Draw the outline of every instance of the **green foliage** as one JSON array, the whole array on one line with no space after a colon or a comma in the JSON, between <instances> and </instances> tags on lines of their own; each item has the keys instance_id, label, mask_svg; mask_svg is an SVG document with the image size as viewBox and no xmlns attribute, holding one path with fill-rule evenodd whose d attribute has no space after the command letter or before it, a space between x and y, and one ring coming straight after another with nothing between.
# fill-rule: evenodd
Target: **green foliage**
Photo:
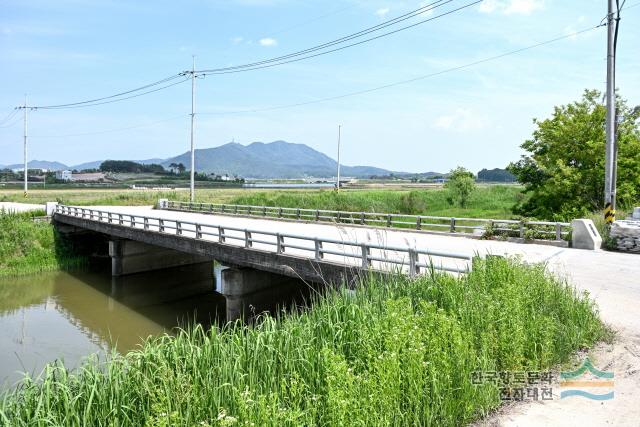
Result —
<instances>
[{"instance_id":1,"label":"green foliage","mask_svg":"<svg viewBox=\"0 0 640 427\"><path fill-rule=\"evenodd\" d=\"M43 214L45 212L25 214L8 214L0 212L0 276L13 276L36 273L42 271L66 268L76 268L86 264L86 259L74 255L71 250L57 235L53 226L46 222L34 222L31 217L36 214Z\"/></svg>"},{"instance_id":2,"label":"green foliage","mask_svg":"<svg viewBox=\"0 0 640 427\"><path fill-rule=\"evenodd\" d=\"M543 219L569 220L601 209L603 203L606 106L601 103L601 93L594 90L587 90L581 100L568 105L556 107L551 118L543 120L533 120L537 126L532 139L524 142L521 146L528 153L519 161L510 165L508 169L517 176L519 182L525 185L525 192L531 196L516 208L517 213ZM629 205L640 198L640 129L637 123L638 113L632 113L624 100L618 99L619 114L625 118L619 126L617 195L620 206Z\"/></svg>"},{"instance_id":3,"label":"green foliage","mask_svg":"<svg viewBox=\"0 0 640 427\"><path fill-rule=\"evenodd\" d=\"M336 291L317 297L310 309L279 318L264 316L253 328L237 323L206 332L200 327L150 340L138 351L115 357L105 365L90 361L71 375L61 364L49 366L37 381L27 379L0 402L0 419L7 425L126 425L153 426L186 425L220 426L379 425L390 426L413 425L458 426L469 422L495 408L500 402L496 384L473 385L471 381L473 371L520 370L542 370L564 361L577 349L583 349L602 337L605 331L590 300L545 272L542 266L527 266L516 261L496 258L477 262L469 276L429 275L413 280L400 276L383 281L374 278L354 291Z\"/></svg>"},{"instance_id":4,"label":"green foliage","mask_svg":"<svg viewBox=\"0 0 640 427\"><path fill-rule=\"evenodd\" d=\"M99 169L104 172L123 173L164 173L165 169L161 165L155 164L144 165L131 161L107 160L102 162Z\"/></svg>"},{"instance_id":5,"label":"green foliage","mask_svg":"<svg viewBox=\"0 0 640 427\"><path fill-rule=\"evenodd\" d=\"M478 173L478 181L489 182L512 183L516 181L516 177L511 173L508 170L496 168L491 170L483 169Z\"/></svg>"},{"instance_id":6,"label":"green foliage","mask_svg":"<svg viewBox=\"0 0 640 427\"><path fill-rule=\"evenodd\" d=\"M449 172L448 180L445 184L445 189L447 192L447 200L451 206L455 204L464 209L468 204L471 196L476 189L475 179L473 173L462 167L458 167Z\"/></svg>"},{"instance_id":7,"label":"green foliage","mask_svg":"<svg viewBox=\"0 0 640 427\"><path fill-rule=\"evenodd\" d=\"M448 193L444 190L414 190L410 191L374 190L342 191L338 193L329 190L315 191L279 191L257 192L242 194L225 202L235 204L261 206L296 207L308 209L320 209L363 212L394 213L398 214L492 218L511 218L511 207L522 198L521 188L514 186L491 186L478 189L471 194L466 207L451 206L447 200ZM205 197L199 200L216 203L216 197Z\"/></svg>"}]
</instances>

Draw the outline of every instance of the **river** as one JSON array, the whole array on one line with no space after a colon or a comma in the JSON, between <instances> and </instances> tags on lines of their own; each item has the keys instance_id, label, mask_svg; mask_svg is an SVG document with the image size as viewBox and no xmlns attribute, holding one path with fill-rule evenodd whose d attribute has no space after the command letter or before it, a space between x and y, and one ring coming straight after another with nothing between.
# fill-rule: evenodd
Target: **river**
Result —
<instances>
[{"instance_id":1,"label":"river","mask_svg":"<svg viewBox=\"0 0 640 427\"><path fill-rule=\"evenodd\" d=\"M112 278L108 271L66 272L51 272L25 277L0 279L0 391L12 388L25 374L38 375L47 363L61 359L69 369L77 368L90 354L106 355L114 349L121 353L137 348L146 337L175 332L176 327L184 327L194 320L206 327L226 321L227 300L219 291L225 286L221 281L221 267L215 266L209 279L192 281L183 277L177 282L168 278L172 275L162 271L162 281L157 274L137 275L124 282ZM249 302L253 314L304 301L309 295L309 287L297 281L288 281L276 292L263 293ZM179 270L174 276L179 277Z\"/></svg>"}]
</instances>

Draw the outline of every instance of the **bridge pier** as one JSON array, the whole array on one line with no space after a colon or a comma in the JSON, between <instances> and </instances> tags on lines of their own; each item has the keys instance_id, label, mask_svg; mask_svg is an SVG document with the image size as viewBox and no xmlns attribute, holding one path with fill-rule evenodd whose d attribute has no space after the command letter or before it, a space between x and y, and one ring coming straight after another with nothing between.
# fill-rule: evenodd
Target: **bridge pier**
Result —
<instances>
[{"instance_id":1,"label":"bridge pier","mask_svg":"<svg viewBox=\"0 0 640 427\"><path fill-rule=\"evenodd\" d=\"M279 299L274 297L278 296L282 297L292 290L289 285L293 279L285 276L249 268L241 268L233 267L222 270L221 274L222 280L222 286L220 292L225 296L226 302L226 317L228 321L240 319L247 319L251 313L253 307L259 307L264 305L265 301Z\"/></svg>"},{"instance_id":2,"label":"bridge pier","mask_svg":"<svg viewBox=\"0 0 640 427\"><path fill-rule=\"evenodd\" d=\"M166 268L206 263L211 264L213 260L208 257L164 248L130 240L111 240L109 243L109 255L112 261L112 276L124 276L144 272L168 269Z\"/></svg>"}]
</instances>

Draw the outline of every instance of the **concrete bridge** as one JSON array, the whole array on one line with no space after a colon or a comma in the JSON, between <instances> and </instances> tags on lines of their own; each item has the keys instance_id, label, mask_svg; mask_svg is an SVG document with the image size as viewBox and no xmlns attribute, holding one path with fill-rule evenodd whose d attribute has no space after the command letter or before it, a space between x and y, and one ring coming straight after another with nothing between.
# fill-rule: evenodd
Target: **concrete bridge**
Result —
<instances>
[{"instance_id":1,"label":"concrete bridge","mask_svg":"<svg viewBox=\"0 0 640 427\"><path fill-rule=\"evenodd\" d=\"M560 274L584 276L589 271L588 281L603 277L618 277L631 267L639 264L634 256L598 251L588 251L538 244L525 244L440 235L410 229L378 228L356 225L286 221L275 218L261 218L224 214L122 206L92 207L56 206L52 216L59 229L66 232L97 233L108 240L113 276L122 277L142 272L180 266L194 266L194 272L203 271L196 266L215 260L230 268L223 272L227 294L239 296L277 286L284 276L297 278L314 283L353 283L359 276L373 272L399 272L413 276L426 273L431 269L462 275L471 269L473 256L499 255L504 256L519 256L528 263L544 263Z\"/></svg>"}]
</instances>

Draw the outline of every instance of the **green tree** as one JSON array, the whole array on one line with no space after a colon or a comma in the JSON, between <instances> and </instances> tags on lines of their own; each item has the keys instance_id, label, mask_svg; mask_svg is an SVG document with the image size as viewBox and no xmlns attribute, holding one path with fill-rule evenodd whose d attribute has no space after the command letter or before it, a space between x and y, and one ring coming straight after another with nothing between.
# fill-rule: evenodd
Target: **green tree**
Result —
<instances>
[{"instance_id":1,"label":"green tree","mask_svg":"<svg viewBox=\"0 0 640 427\"><path fill-rule=\"evenodd\" d=\"M447 182L446 182L444 187L447 192L447 200L451 205L456 204L462 208L466 207L471 196L476 189L475 178L473 173L462 167L458 167L450 171Z\"/></svg>"},{"instance_id":2,"label":"green tree","mask_svg":"<svg viewBox=\"0 0 640 427\"><path fill-rule=\"evenodd\" d=\"M508 168L524 186L529 197L514 208L514 213L545 219L559 219L568 220L601 209L603 204L606 106L601 103L601 92L594 90L586 90L581 100L567 105L555 107L552 117L541 121L534 118L534 123L537 127L531 139L524 142L521 146L527 153L518 162L510 164ZM618 99L618 110L623 119L618 128L618 150L617 193L619 205L628 205L640 197L640 131L636 123L639 113L631 111L624 100Z\"/></svg>"}]
</instances>

